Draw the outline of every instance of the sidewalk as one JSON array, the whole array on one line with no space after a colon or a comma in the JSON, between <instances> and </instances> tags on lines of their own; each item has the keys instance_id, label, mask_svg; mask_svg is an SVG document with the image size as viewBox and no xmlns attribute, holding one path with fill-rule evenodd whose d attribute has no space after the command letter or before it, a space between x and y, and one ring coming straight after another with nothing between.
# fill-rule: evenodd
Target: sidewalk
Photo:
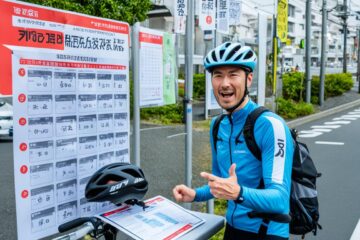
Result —
<instances>
[{"instance_id":1,"label":"sidewalk","mask_svg":"<svg viewBox=\"0 0 360 240\"><path fill-rule=\"evenodd\" d=\"M297 122L303 123L314 120L318 118L338 112L354 106L360 105L360 95L358 92L358 83L355 81L354 87L349 91L340 96L332 97L324 100L323 106L315 106L316 113L299 119L291 120L288 122L292 127L296 126ZM193 121L200 121L205 120L205 101L200 101L193 104ZM291 124L295 123L295 125Z\"/></svg>"}]
</instances>

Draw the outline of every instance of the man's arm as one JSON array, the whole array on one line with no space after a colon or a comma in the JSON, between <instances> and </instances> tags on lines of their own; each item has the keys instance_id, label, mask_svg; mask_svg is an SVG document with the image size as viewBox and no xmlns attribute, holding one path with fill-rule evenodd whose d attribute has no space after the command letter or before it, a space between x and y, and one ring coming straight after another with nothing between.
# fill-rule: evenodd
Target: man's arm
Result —
<instances>
[{"instance_id":1,"label":"man's arm","mask_svg":"<svg viewBox=\"0 0 360 240\"><path fill-rule=\"evenodd\" d=\"M265 188L263 189L257 189L245 187L242 187L242 204L247 207L259 212L280 213L288 213L289 209L289 201L291 182L291 175L293 152L293 142L290 131L282 120L273 116L262 116L256 121L255 128L255 139L262 152L262 169Z\"/></svg>"}]
</instances>

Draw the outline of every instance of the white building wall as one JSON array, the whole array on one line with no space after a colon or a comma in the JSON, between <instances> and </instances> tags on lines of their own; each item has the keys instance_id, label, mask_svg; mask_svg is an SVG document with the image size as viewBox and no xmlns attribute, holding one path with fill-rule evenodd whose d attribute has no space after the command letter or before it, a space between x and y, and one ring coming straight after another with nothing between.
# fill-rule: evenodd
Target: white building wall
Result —
<instances>
[{"instance_id":1,"label":"white building wall","mask_svg":"<svg viewBox=\"0 0 360 240\"><path fill-rule=\"evenodd\" d=\"M225 35L217 34L217 43L219 44L225 40L255 42L257 31L257 14L260 12L264 13L271 17L276 10L275 2L278 0L243 0L241 3L241 18L239 24L233 28L230 35ZM288 37L292 40L290 46L283 46L283 53L285 61L294 66L297 65L304 68L304 57L305 53L304 49L299 49L298 45L301 39L305 39L306 25L306 19L305 15L306 5L306 0L288 0L289 5L294 7L294 15L288 17L288 23L293 25L288 33ZM342 22L339 18L335 16L335 11L332 11L329 15L327 39L327 63L332 66L341 66L343 47L343 35L340 31ZM322 4L322 0L312 0L312 24L311 29L312 33L311 42L312 65L319 65L321 54L321 31L322 17L321 12ZM168 31L172 31L173 22L172 17L162 18L149 20L149 27ZM205 44L203 38L203 33L201 29L197 27L195 29L195 43L194 48L197 55L205 55ZM356 29L352 27L352 31L347 41L347 51L350 58L354 55L354 33ZM152 0L163 3L173 13L175 0ZM337 0L327 0L327 8L331 9L335 7L337 2L342 3ZM348 22L349 26L360 25L359 21L354 17L350 17ZM180 53L184 53L184 38L182 35L180 43ZM197 10L201 1L195 1L195 15L197 15ZM348 61L351 63L355 61Z\"/></svg>"}]
</instances>

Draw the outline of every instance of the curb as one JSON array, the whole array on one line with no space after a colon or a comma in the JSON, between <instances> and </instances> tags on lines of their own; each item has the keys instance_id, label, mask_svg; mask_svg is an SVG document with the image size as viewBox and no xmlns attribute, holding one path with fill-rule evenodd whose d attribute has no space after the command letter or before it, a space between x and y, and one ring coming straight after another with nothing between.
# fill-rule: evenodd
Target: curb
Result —
<instances>
[{"instance_id":1,"label":"curb","mask_svg":"<svg viewBox=\"0 0 360 240\"><path fill-rule=\"evenodd\" d=\"M341 105L335 107L327 110L304 117L294 120L287 122L287 125L291 128L296 127L303 124L331 115L339 112L344 111L353 107L359 106L360 104L360 99L355 101Z\"/></svg>"}]
</instances>

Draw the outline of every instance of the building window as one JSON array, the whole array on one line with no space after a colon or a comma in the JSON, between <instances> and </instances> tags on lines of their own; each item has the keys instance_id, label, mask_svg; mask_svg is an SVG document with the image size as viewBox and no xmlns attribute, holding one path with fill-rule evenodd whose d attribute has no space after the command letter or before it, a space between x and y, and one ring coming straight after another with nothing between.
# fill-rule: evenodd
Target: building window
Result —
<instances>
[{"instance_id":1,"label":"building window","mask_svg":"<svg viewBox=\"0 0 360 240\"><path fill-rule=\"evenodd\" d=\"M305 25L304 24L300 24L301 29L304 30L305 30Z\"/></svg>"},{"instance_id":2,"label":"building window","mask_svg":"<svg viewBox=\"0 0 360 240\"><path fill-rule=\"evenodd\" d=\"M294 27L295 24L291 22L288 22L288 32L293 33L295 32Z\"/></svg>"},{"instance_id":3,"label":"building window","mask_svg":"<svg viewBox=\"0 0 360 240\"><path fill-rule=\"evenodd\" d=\"M291 5L288 5L288 17L296 18L295 17L295 7Z\"/></svg>"}]
</instances>

